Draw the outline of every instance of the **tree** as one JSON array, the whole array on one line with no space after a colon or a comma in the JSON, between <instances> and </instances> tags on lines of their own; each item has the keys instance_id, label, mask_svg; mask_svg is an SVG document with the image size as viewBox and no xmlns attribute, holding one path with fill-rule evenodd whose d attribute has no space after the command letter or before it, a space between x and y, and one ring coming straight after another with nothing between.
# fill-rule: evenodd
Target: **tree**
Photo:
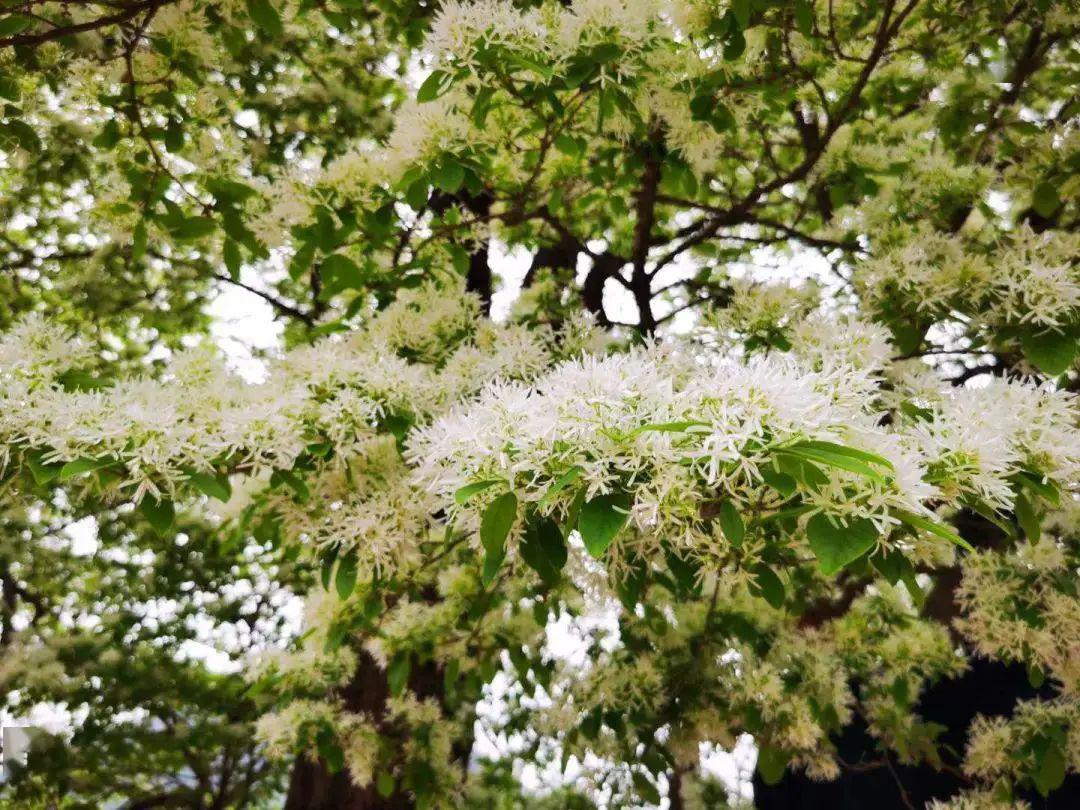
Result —
<instances>
[{"instance_id":1,"label":"tree","mask_svg":"<svg viewBox=\"0 0 1080 810\"><path fill-rule=\"evenodd\" d=\"M70 741L53 740L5 790L25 803L119 801L131 806L350 808L527 804L513 761L578 775L553 804L716 806L717 787L700 768L701 749L753 736L757 806L1013 807L1073 807L1080 792L1078 433L1076 399L1080 301L1078 212L1080 12L1072 2L582 0L440 4L129 2L67 4L30 0L0 18L4 232L0 397L5 525L0 674L15 712L47 699L90 710ZM206 306L227 285L258 295L284 324L283 343L256 384L232 371L214 343ZM219 634L246 623L229 648L245 677L216 674L182 652L201 624ZM56 543L57 525L87 518L98 527L99 552L85 559ZM496 291L511 289L495 250L530 258L512 311L491 318ZM481 767L472 755L477 729L507 739L505 760ZM583 635L580 658L555 657L548 636L567 624ZM281 610L286 593L304 597L303 629L290 637ZM163 624L146 621L160 599L180 606ZM199 747L170 742L178 727L199 731ZM81 778L53 793L74 762ZM502 711L477 710L497 692Z\"/></svg>"}]
</instances>

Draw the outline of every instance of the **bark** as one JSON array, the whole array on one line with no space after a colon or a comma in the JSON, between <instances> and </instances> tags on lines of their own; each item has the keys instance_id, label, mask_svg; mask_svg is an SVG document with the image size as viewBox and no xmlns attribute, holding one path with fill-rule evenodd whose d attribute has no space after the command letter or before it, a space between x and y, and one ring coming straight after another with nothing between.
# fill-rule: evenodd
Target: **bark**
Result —
<instances>
[{"instance_id":1,"label":"bark","mask_svg":"<svg viewBox=\"0 0 1080 810\"><path fill-rule=\"evenodd\" d=\"M523 280L522 287L527 288L533 284L539 271L543 269L548 269L554 271L568 270L572 274L577 264L577 259L582 247L579 242L568 234L564 234L556 244L548 246L541 246L537 251Z\"/></svg>"},{"instance_id":2,"label":"bark","mask_svg":"<svg viewBox=\"0 0 1080 810\"><path fill-rule=\"evenodd\" d=\"M600 325L607 326L611 323L604 310L603 299L604 286L609 278L615 277L620 269L625 263L624 259L609 253L604 253L594 259L593 265L586 276L582 288L582 299L586 309L594 315Z\"/></svg>"},{"instance_id":3,"label":"bark","mask_svg":"<svg viewBox=\"0 0 1080 810\"><path fill-rule=\"evenodd\" d=\"M284 810L406 810L414 806L411 796L399 790L389 797L380 796L372 783L362 788L353 784L346 769L331 774L323 760L300 755L294 764ZM369 715L380 726L385 720L385 710L389 692L385 671L365 652L360 652L356 674L340 695L347 711ZM413 664L407 686L419 699L443 697L443 673L434 663L429 662L421 665ZM464 768L467 764L469 744L464 743L455 752Z\"/></svg>"},{"instance_id":4,"label":"bark","mask_svg":"<svg viewBox=\"0 0 1080 810\"><path fill-rule=\"evenodd\" d=\"M475 293L480 297L484 314L489 315L493 288L493 278L489 262L489 244L485 241L475 247L470 257L466 278L466 290ZM462 190L450 195L438 192L433 195L429 204L433 211L441 213L454 203L459 204L478 219L488 218L493 199L489 192L472 193L466 190Z\"/></svg>"},{"instance_id":5,"label":"bark","mask_svg":"<svg viewBox=\"0 0 1080 810\"><path fill-rule=\"evenodd\" d=\"M300 755L294 763L284 810L400 810L414 807L413 799L400 789L388 797L380 797L373 783L361 788L353 784L346 769L331 774L323 760ZM386 672L365 652L360 652L356 674L341 695L346 710L371 716L379 726L385 719L386 704L389 694ZM485 315L489 313L493 288L491 271L488 260L488 246L485 241L471 253L465 288L480 297ZM444 696L442 671L432 663L419 664L414 661L407 686L419 698L435 698L442 702ZM454 201L459 202L473 214L484 218L488 213L493 199L486 193L474 195L462 190L455 197L437 196L431 203L436 210L442 210ZM472 740L465 740L454 753L466 768Z\"/></svg>"},{"instance_id":6,"label":"bark","mask_svg":"<svg viewBox=\"0 0 1080 810\"><path fill-rule=\"evenodd\" d=\"M655 220L657 196L661 175L660 167L662 143L662 133L655 123L651 128L649 141L644 151L644 168L640 187L636 196L635 225L632 255L631 291L639 312L639 328L646 334L653 334L657 324L652 309L651 276L646 268L649 250L652 244L652 233Z\"/></svg>"}]
</instances>

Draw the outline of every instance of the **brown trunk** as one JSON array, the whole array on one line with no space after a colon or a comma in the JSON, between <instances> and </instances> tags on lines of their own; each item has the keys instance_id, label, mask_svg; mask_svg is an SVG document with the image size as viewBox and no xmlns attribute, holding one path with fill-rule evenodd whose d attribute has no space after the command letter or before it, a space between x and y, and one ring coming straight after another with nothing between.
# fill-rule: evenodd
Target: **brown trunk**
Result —
<instances>
[{"instance_id":1,"label":"brown trunk","mask_svg":"<svg viewBox=\"0 0 1080 810\"><path fill-rule=\"evenodd\" d=\"M346 770L330 773L324 761L300 755L294 764L284 810L407 810L414 806L412 798L400 789L388 797L381 797L372 783L361 789L353 784ZM346 710L367 715L379 724L385 719L385 707L389 694L386 673L366 652L361 650L354 679L343 689L342 698ZM442 671L432 662L412 665L408 683L409 689L419 698L443 698ZM467 767L469 747L465 742L456 753L462 760L462 767Z\"/></svg>"},{"instance_id":2,"label":"brown trunk","mask_svg":"<svg viewBox=\"0 0 1080 810\"><path fill-rule=\"evenodd\" d=\"M346 770L331 774L323 760L300 755L294 764L284 810L399 810L415 806L412 798L400 789L388 797L381 797L372 783L361 789L352 783ZM361 650L356 673L341 695L346 710L367 715L382 724L389 691L386 672L365 652ZM466 279L466 289L480 296L484 313L489 314L493 288L486 241L471 254ZM432 662L420 664L414 661L409 675L408 688L419 698L436 698L445 708L442 670ZM456 200L477 217L487 217L492 203L492 196L484 191L475 195L463 190L453 196L436 192L431 201L432 210L440 213ZM463 768L467 768L471 745L471 739L464 739L456 746L454 753Z\"/></svg>"}]
</instances>

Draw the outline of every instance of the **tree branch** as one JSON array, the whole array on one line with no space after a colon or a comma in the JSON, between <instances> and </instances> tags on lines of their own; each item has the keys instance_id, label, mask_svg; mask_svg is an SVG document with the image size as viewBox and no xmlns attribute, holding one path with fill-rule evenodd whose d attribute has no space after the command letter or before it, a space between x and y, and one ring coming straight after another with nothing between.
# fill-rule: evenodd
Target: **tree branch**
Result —
<instances>
[{"instance_id":1,"label":"tree branch","mask_svg":"<svg viewBox=\"0 0 1080 810\"><path fill-rule=\"evenodd\" d=\"M309 327L313 327L315 322L312 316L264 291L232 278L228 275L214 272L213 277L220 281L234 285L261 298L281 313L300 320Z\"/></svg>"},{"instance_id":2,"label":"tree branch","mask_svg":"<svg viewBox=\"0 0 1080 810\"><path fill-rule=\"evenodd\" d=\"M71 35L125 22L133 18L143 11L154 9L166 4L169 0L142 0L115 14L81 23L64 26L60 26L48 31L14 35L0 40L0 47L23 45L34 45L63 38Z\"/></svg>"}]
</instances>

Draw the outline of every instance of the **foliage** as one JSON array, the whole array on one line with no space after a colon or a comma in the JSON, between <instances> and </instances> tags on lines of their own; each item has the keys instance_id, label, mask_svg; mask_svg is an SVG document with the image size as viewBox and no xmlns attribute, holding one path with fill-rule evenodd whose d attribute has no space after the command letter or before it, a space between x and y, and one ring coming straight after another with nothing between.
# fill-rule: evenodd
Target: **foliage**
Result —
<instances>
[{"instance_id":1,"label":"foliage","mask_svg":"<svg viewBox=\"0 0 1080 810\"><path fill-rule=\"evenodd\" d=\"M1080 437L1074 394L1080 319L1078 12L1070 1L1017 2L696 0L400 3L163 0L75 5L34 0L0 16L1 184L0 429L4 539L0 547L0 674L9 713L58 702L74 713L70 736L51 739L3 790L12 801L260 807L281 797L287 763L371 804L526 806L517 762L575 777L543 800L558 806L719 803L699 752L753 735L763 785L798 773L820 781L846 778L836 740L857 725L875 741L866 769L925 766L956 774L968 787L935 806L1003 806L1055 791L1080 770L1077 564ZM938 684L962 677L975 656L1024 665L1042 696L958 730L921 717L920 701ZM284 324L282 343L256 383L233 371L212 338L208 305L231 286L259 297ZM492 320L498 249L531 260L512 312ZM504 741L504 759L467 768L477 728ZM580 655L560 657L551 639L560 627L580 634ZM95 551L76 552L67 524L94 527ZM225 674L191 652L210 638L228 663ZM303 598L303 628L289 627L286 605ZM940 742L951 731L967 733L964 753Z\"/></svg>"}]
</instances>

